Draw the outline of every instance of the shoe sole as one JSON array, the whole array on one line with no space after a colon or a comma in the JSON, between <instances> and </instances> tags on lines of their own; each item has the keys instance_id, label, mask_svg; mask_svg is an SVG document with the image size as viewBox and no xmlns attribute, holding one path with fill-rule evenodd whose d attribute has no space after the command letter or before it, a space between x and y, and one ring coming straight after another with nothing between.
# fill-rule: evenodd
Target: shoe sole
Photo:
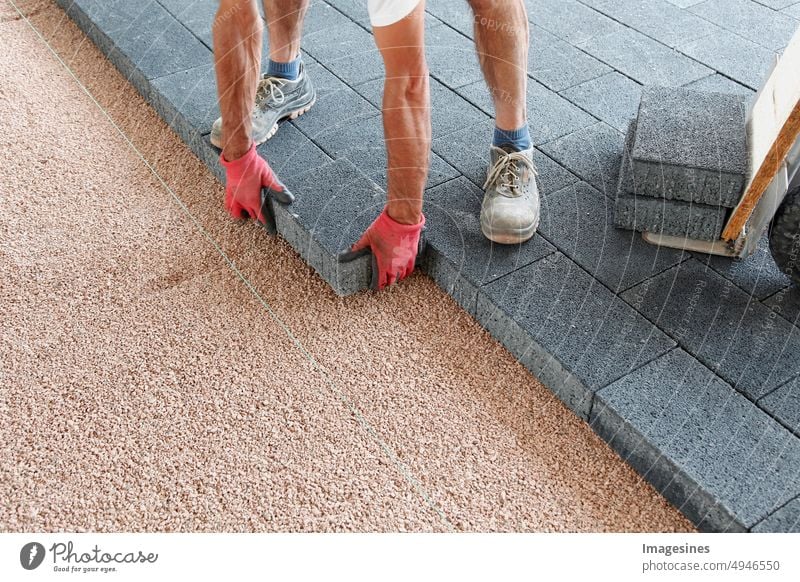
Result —
<instances>
[{"instance_id":1,"label":"shoe sole","mask_svg":"<svg viewBox=\"0 0 800 582\"><path fill-rule=\"evenodd\" d=\"M310 103L296 110L292 111L278 119L278 120L263 139L255 141L256 146L263 144L276 134L279 128L280 122L288 119L293 120L308 112L316 102L316 96ZM212 137L210 137L211 144L216 147L222 149L222 144L218 142Z\"/></svg>"},{"instance_id":2,"label":"shoe sole","mask_svg":"<svg viewBox=\"0 0 800 582\"><path fill-rule=\"evenodd\" d=\"M538 221L525 228L517 229L512 229L494 230L488 225L481 221L481 230L485 237L495 243L508 245L513 244L519 244L532 238L535 234L538 227Z\"/></svg>"}]
</instances>

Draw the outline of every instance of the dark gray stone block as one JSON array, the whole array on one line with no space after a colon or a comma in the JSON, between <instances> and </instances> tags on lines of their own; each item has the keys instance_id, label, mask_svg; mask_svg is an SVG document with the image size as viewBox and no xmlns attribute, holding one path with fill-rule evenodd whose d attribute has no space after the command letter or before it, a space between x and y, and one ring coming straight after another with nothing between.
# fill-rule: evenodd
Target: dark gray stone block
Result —
<instances>
[{"instance_id":1,"label":"dark gray stone block","mask_svg":"<svg viewBox=\"0 0 800 582\"><path fill-rule=\"evenodd\" d=\"M371 280L371 259L368 255L349 263L338 264L336 256L355 242L382 210L385 204L385 193L348 161L340 160L284 180L296 197L292 205L273 204L278 231L289 243L332 287L338 295L348 295L367 288Z\"/></svg>"},{"instance_id":2,"label":"dark gray stone block","mask_svg":"<svg viewBox=\"0 0 800 582\"><path fill-rule=\"evenodd\" d=\"M759 400L758 404L789 430L800 438L800 378L795 378Z\"/></svg>"},{"instance_id":3,"label":"dark gray stone block","mask_svg":"<svg viewBox=\"0 0 800 582\"><path fill-rule=\"evenodd\" d=\"M620 295L629 303L677 341L687 351L696 357L742 393L755 401L800 373L800 330L787 322L726 279L693 258L644 282Z\"/></svg>"},{"instance_id":4,"label":"dark gray stone block","mask_svg":"<svg viewBox=\"0 0 800 582\"><path fill-rule=\"evenodd\" d=\"M796 286L792 286L781 290L764 301L765 304L788 321L800 327L800 287Z\"/></svg>"},{"instance_id":5,"label":"dark gray stone block","mask_svg":"<svg viewBox=\"0 0 800 582\"><path fill-rule=\"evenodd\" d=\"M693 521L701 531L745 531L800 492L800 441L757 407L685 352L678 348L598 392L592 412L591 425L618 453Z\"/></svg>"},{"instance_id":6,"label":"dark gray stone block","mask_svg":"<svg viewBox=\"0 0 800 582\"><path fill-rule=\"evenodd\" d=\"M697 260L708 265L724 277L730 280L747 293L757 299L761 300L790 285L791 279L780 270L771 255L768 244L768 239L765 234L761 239L757 248L751 256L741 259L732 259L724 257L694 253Z\"/></svg>"},{"instance_id":7,"label":"dark gray stone block","mask_svg":"<svg viewBox=\"0 0 800 582\"><path fill-rule=\"evenodd\" d=\"M305 34L303 40L303 47L312 57L349 85L352 86L385 76L382 59L371 34L354 22L341 15L345 21L330 30L325 30L312 34Z\"/></svg>"},{"instance_id":8,"label":"dark gray stone block","mask_svg":"<svg viewBox=\"0 0 800 582\"><path fill-rule=\"evenodd\" d=\"M474 43L448 26L440 26L427 31L426 38L426 56L431 75L448 87L455 88L473 83L483 78L478 62Z\"/></svg>"},{"instance_id":9,"label":"dark gray stone block","mask_svg":"<svg viewBox=\"0 0 800 582\"><path fill-rule=\"evenodd\" d=\"M334 159L348 158L365 174L385 189L387 177L386 169L387 161L381 115L377 115L338 127L322 131L314 135L314 142ZM433 187L456 177L460 174L436 154L432 154L427 187Z\"/></svg>"},{"instance_id":10,"label":"dark gray stone block","mask_svg":"<svg viewBox=\"0 0 800 582\"><path fill-rule=\"evenodd\" d=\"M578 47L627 76L644 85L680 86L714 73L711 69L636 31L618 24L616 30L603 36L598 36L578 44Z\"/></svg>"},{"instance_id":11,"label":"dark gray stone block","mask_svg":"<svg viewBox=\"0 0 800 582\"><path fill-rule=\"evenodd\" d=\"M736 94L743 95L749 100L755 95L755 91L718 73L709 76L693 82L686 85L685 88L696 91L707 92Z\"/></svg>"},{"instance_id":12,"label":"dark gray stone block","mask_svg":"<svg viewBox=\"0 0 800 582\"><path fill-rule=\"evenodd\" d=\"M484 192L465 178L461 177L429 190L426 194L425 208L426 222L425 236L428 250L425 269L443 289L471 314L475 314L478 288L531 263L553 252L555 248L538 235L529 241L520 245L501 245L492 243L481 233L479 217Z\"/></svg>"},{"instance_id":13,"label":"dark gray stone block","mask_svg":"<svg viewBox=\"0 0 800 582\"><path fill-rule=\"evenodd\" d=\"M594 392L674 347L675 343L563 254L555 253L497 280L481 289L478 298L477 319L489 332L506 346L513 355L582 418L588 418Z\"/></svg>"},{"instance_id":14,"label":"dark gray stone block","mask_svg":"<svg viewBox=\"0 0 800 582\"><path fill-rule=\"evenodd\" d=\"M642 89L640 84L614 71L595 79L560 92L560 94L576 105L587 111L620 132L626 132L631 121L637 115Z\"/></svg>"},{"instance_id":15,"label":"dark gray stone block","mask_svg":"<svg viewBox=\"0 0 800 582\"><path fill-rule=\"evenodd\" d=\"M479 187L482 187L487 175L490 148L495 122L489 121L465 129L433 141L433 149L436 153ZM533 159L538 172L537 181L540 193L545 196L577 181L577 177L534 147Z\"/></svg>"},{"instance_id":16,"label":"dark gray stone block","mask_svg":"<svg viewBox=\"0 0 800 582\"><path fill-rule=\"evenodd\" d=\"M750 0L708 0L688 8L689 11L736 34L771 50L777 50L786 46L797 28L797 21L789 16L780 13Z\"/></svg>"},{"instance_id":17,"label":"dark gray stone block","mask_svg":"<svg viewBox=\"0 0 800 582\"><path fill-rule=\"evenodd\" d=\"M561 190L542 200L542 220L538 231L562 251L613 291L620 292L684 260L685 254L679 250L661 249L643 242L638 234L614 228L614 216L613 201L584 182L579 182Z\"/></svg>"},{"instance_id":18,"label":"dark gray stone block","mask_svg":"<svg viewBox=\"0 0 800 582\"><path fill-rule=\"evenodd\" d=\"M426 3L426 11L438 19L469 38L474 38L474 16L472 11L464 0L437 0L433 2Z\"/></svg>"},{"instance_id":19,"label":"dark gray stone block","mask_svg":"<svg viewBox=\"0 0 800 582\"><path fill-rule=\"evenodd\" d=\"M623 134L601 122L570 134L540 147L544 152L606 195L613 198L616 192L624 141Z\"/></svg>"},{"instance_id":20,"label":"dark gray stone block","mask_svg":"<svg viewBox=\"0 0 800 582\"><path fill-rule=\"evenodd\" d=\"M530 46L528 56L528 74L547 87L555 91L559 91L579 84L607 73L611 70L608 66L604 64L568 43L559 39L540 27L532 25L530 31Z\"/></svg>"},{"instance_id":21,"label":"dark gray stone block","mask_svg":"<svg viewBox=\"0 0 800 582\"><path fill-rule=\"evenodd\" d=\"M530 21L573 45L577 46L596 37L604 36L617 30L618 25L611 19L591 8L575 0L525 0L528 10L528 16Z\"/></svg>"},{"instance_id":22,"label":"dark gray stone block","mask_svg":"<svg viewBox=\"0 0 800 582\"><path fill-rule=\"evenodd\" d=\"M748 156L746 128L746 105L741 96L715 93L703 93L680 88L649 87L643 91L638 116L632 154L633 177L637 193L716 206L734 207L740 200L748 168Z\"/></svg>"},{"instance_id":23,"label":"dark gray stone block","mask_svg":"<svg viewBox=\"0 0 800 582\"><path fill-rule=\"evenodd\" d=\"M752 531L758 533L800 533L800 496L785 505L753 528Z\"/></svg>"},{"instance_id":24,"label":"dark gray stone block","mask_svg":"<svg viewBox=\"0 0 800 582\"><path fill-rule=\"evenodd\" d=\"M618 228L689 238L698 240L713 241L719 239L726 219L726 212L724 208L708 206L694 203L623 194L618 194L615 205L615 224Z\"/></svg>"},{"instance_id":25,"label":"dark gray stone block","mask_svg":"<svg viewBox=\"0 0 800 582\"><path fill-rule=\"evenodd\" d=\"M679 46L681 52L754 90L758 90L764 81L775 60L775 53L755 43L723 29L719 29L704 38Z\"/></svg>"},{"instance_id":26,"label":"dark gray stone block","mask_svg":"<svg viewBox=\"0 0 800 582\"><path fill-rule=\"evenodd\" d=\"M580 0L585 4L630 27L670 47L675 47L681 44L704 37L714 31L715 26L706 19L699 17L664 0Z\"/></svg>"},{"instance_id":27,"label":"dark gray stone block","mask_svg":"<svg viewBox=\"0 0 800 582\"><path fill-rule=\"evenodd\" d=\"M763 5L773 9L778 10L791 6L795 4L796 0L753 0L756 2Z\"/></svg>"},{"instance_id":28,"label":"dark gray stone block","mask_svg":"<svg viewBox=\"0 0 800 582\"><path fill-rule=\"evenodd\" d=\"M541 145L585 127L595 124L597 120L554 92L535 81L529 81L528 86L528 92L526 102L533 145ZM458 89L459 94L494 118L494 107L491 95L484 82L481 81ZM509 98L498 93L498 99Z\"/></svg>"},{"instance_id":29,"label":"dark gray stone block","mask_svg":"<svg viewBox=\"0 0 800 582\"><path fill-rule=\"evenodd\" d=\"M489 119L486 114L453 91L434 79L430 79L432 136L434 139L444 136L485 121ZM380 110L382 103L384 79L378 79L354 88L374 106Z\"/></svg>"}]
</instances>

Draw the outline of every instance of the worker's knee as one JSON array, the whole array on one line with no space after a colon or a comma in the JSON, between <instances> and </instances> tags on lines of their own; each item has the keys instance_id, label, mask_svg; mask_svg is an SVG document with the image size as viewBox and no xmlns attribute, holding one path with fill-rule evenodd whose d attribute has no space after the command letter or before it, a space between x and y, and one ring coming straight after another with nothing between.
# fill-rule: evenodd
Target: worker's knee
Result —
<instances>
[{"instance_id":1,"label":"worker's knee","mask_svg":"<svg viewBox=\"0 0 800 582\"><path fill-rule=\"evenodd\" d=\"M402 98L406 102L411 105L420 107L425 105L429 97L429 76L427 67L423 63L421 66L410 69L400 74L387 77L387 89L396 97Z\"/></svg>"}]
</instances>

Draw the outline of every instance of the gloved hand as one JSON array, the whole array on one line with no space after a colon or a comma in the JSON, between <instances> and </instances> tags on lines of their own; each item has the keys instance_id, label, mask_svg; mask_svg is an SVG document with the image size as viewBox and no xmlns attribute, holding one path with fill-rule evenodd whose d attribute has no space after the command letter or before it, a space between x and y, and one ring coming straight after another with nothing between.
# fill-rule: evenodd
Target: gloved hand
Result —
<instances>
[{"instance_id":1,"label":"gloved hand","mask_svg":"<svg viewBox=\"0 0 800 582\"><path fill-rule=\"evenodd\" d=\"M226 170L226 184L225 207L232 216L237 219L252 218L265 225L272 234L276 231L274 218L269 205L269 196L282 203L289 204L294 201L294 197L288 189L281 183L268 164L257 152L253 143L247 153L238 159L228 162L220 153L220 162Z\"/></svg>"},{"instance_id":2,"label":"gloved hand","mask_svg":"<svg viewBox=\"0 0 800 582\"><path fill-rule=\"evenodd\" d=\"M419 250L421 232L425 223L425 218L422 214L419 224L411 225L399 223L392 219L384 208L383 211L348 252L342 253L339 257L339 262L348 262L371 251L373 259L373 266L372 289L382 289L405 278L413 271Z\"/></svg>"}]
</instances>

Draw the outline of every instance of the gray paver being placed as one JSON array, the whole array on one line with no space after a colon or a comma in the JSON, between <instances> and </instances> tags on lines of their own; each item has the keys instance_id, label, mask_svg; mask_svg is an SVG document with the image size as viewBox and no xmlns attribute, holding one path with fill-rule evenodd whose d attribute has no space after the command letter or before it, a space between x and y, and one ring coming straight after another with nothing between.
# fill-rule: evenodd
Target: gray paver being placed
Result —
<instances>
[{"instance_id":1,"label":"gray paver being placed","mask_svg":"<svg viewBox=\"0 0 800 582\"><path fill-rule=\"evenodd\" d=\"M782 386L761 399L758 403L761 407L775 418L789 430L800 438L800 376Z\"/></svg>"},{"instance_id":2,"label":"gray paver being placed","mask_svg":"<svg viewBox=\"0 0 800 582\"><path fill-rule=\"evenodd\" d=\"M616 192L621 158L624 142L623 134L601 122L570 134L541 146L542 150L562 165L569 168L579 176L607 196L614 197Z\"/></svg>"},{"instance_id":3,"label":"gray paver being placed","mask_svg":"<svg viewBox=\"0 0 800 582\"><path fill-rule=\"evenodd\" d=\"M563 91L560 94L576 105L587 111L620 132L626 132L631 120L636 117L640 101L642 86L614 70L607 74Z\"/></svg>"},{"instance_id":4,"label":"gray paver being placed","mask_svg":"<svg viewBox=\"0 0 800 582\"><path fill-rule=\"evenodd\" d=\"M793 533L800 533L800 497L788 503L752 529L753 532L760 533L774 532Z\"/></svg>"},{"instance_id":5,"label":"gray paver being placed","mask_svg":"<svg viewBox=\"0 0 800 582\"><path fill-rule=\"evenodd\" d=\"M637 193L727 207L733 207L739 202L746 178L748 159L746 123L746 104L742 96L699 92L678 88L649 87L643 90L632 151L632 167Z\"/></svg>"},{"instance_id":6,"label":"gray paver being placed","mask_svg":"<svg viewBox=\"0 0 800 582\"><path fill-rule=\"evenodd\" d=\"M559 91L598 77L611 71L609 67L566 42L559 39L542 28L531 24L530 33L530 44L528 56L528 74L533 78L554 91Z\"/></svg>"},{"instance_id":7,"label":"gray paver being placed","mask_svg":"<svg viewBox=\"0 0 800 582\"><path fill-rule=\"evenodd\" d=\"M433 141L433 151L454 167L477 186L482 187L487 175L491 142L495 122L491 120L462 130ZM537 172L537 183L541 195L547 195L577 181L577 177L534 147L533 159Z\"/></svg>"},{"instance_id":8,"label":"gray paver being placed","mask_svg":"<svg viewBox=\"0 0 800 582\"><path fill-rule=\"evenodd\" d=\"M614 228L613 201L584 182L579 182L549 196L542 201L542 220L539 231L562 252L567 255L613 291L622 291L684 260L684 252L672 249L662 249L645 243L637 233Z\"/></svg>"},{"instance_id":9,"label":"gray paver being placed","mask_svg":"<svg viewBox=\"0 0 800 582\"><path fill-rule=\"evenodd\" d=\"M755 95L755 91L716 72L715 74L685 85L685 88L697 91L739 94L746 96L748 100Z\"/></svg>"},{"instance_id":10,"label":"gray paver being placed","mask_svg":"<svg viewBox=\"0 0 800 582\"><path fill-rule=\"evenodd\" d=\"M726 210L722 208L678 201L654 198L640 195L636 196L618 193L615 205L615 225L619 228L699 240L712 241L719 239L726 220Z\"/></svg>"},{"instance_id":11,"label":"gray paver being placed","mask_svg":"<svg viewBox=\"0 0 800 582\"><path fill-rule=\"evenodd\" d=\"M707 0L688 9L692 13L696 14L730 31L771 50L777 50L786 46L797 28L797 20L749 0Z\"/></svg>"},{"instance_id":12,"label":"gray paver being placed","mask_svg":"<svg viewBox=\"0 0 800 582\"><path fill-rule=\"evenodd\" d=\"M427 255L424 270L466 310L475 315L478 288L539 259L556 250L540 236L520 245L495 245L483 235L480 229L479 215L484 192L466 179L462 177L428 190L425 202Z\"/></svg>"},{"instance_id":13,"label":"gray paver being placed","mask_svg":"<svg viewBox=\"0 0 800 582\"><path fill-rule=\"evenodd\" d=\"M555 253L497 280L482 288L478 297L477 320L538 378L548 386L580 417L588 418L594 392L671 349L675 343L563 254Z\"/></svg>"},{"instance_id":14,"label":"gray paver being placed","mask_svg":"<svg viewBox=\"0 0 800 582\"><path fill-rule=\"evenodd\" d=\"M598 392L591 420L593 427L631 464L704 531L742 531L752 527L800 492L800 440L778 425L766 414L682 350L673 351Z\"/></svg>"},{"instance_id":15,"label":"gray paver being placed","mask_svg":"<svg viewBox=\"0 0 800 582\"><path fill-rule=\"evenodd\" d=\"M800 328L794 327L729 281L693 258L621 294L623 298L677 341L686 350L704 363L735 388L755 401L800 373L800 361L795 355L800 352Z\"/></svg>"}]
</instances>

